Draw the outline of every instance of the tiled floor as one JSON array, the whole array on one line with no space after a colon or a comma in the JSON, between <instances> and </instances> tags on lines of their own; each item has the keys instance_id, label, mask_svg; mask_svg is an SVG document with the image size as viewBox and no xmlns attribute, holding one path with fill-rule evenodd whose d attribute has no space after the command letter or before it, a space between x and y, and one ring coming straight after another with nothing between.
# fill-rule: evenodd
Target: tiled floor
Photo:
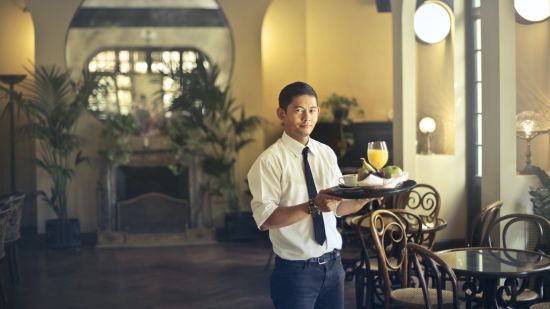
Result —
<instances>
[{"instance_id":1,"label":"tiled floor","mask_svg":"<svg viewBox=\"0 0 550 309\"><path fill-rule=\"evenodd\" d=\"M22 270L22 280L10 302L10 308L40 309L89 308L188 308L192 309L213 308L272 308L269 292L269 272L263 269L270 250L266 243L231 243L163 248L101 249L86 247L79 250L47 250L37 242L20 246L20 255ZM355 308L353 282L346 282L346 308Z\"/></svg>"}]
</instances>

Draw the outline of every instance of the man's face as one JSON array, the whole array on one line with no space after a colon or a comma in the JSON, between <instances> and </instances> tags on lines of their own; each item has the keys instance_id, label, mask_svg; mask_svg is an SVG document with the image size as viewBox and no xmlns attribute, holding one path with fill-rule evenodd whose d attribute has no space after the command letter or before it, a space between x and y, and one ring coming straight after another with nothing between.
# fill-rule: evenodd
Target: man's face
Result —
<instances>
[{"instance_id":1,"label":"man's face","mask_svg":"<svg viewBox=\"0 0 550 309\"><path fill-rule=\"evenodd\" d=\"M307 143L309 136L314 128L318 119L320 109L317 105L317 101L315 97L308 95L302 95L294 98L288 106L286 111L278 107L277 114L278 116L283 122L285 132L291 137L303 144Z\"/></svg>"}]
</instances>

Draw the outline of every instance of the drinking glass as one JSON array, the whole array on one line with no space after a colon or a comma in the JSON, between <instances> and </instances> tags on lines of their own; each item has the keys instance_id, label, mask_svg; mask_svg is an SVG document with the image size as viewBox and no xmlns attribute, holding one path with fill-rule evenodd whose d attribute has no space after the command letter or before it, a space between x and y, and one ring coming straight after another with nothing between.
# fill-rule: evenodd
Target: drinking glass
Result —
<instances>
[{"instance_id":1,"label":"drinking glass","mask_svg":"<svg viewBox=\"0 0 550 309\"><path fill-rule=\"evenodd\" d=\"M368 142L367 156L369 163L378 170L382 169L386 164L388 160L388 152L387 147L385 141L374 141L374 142Z\"/></svg>"}]
</instances>

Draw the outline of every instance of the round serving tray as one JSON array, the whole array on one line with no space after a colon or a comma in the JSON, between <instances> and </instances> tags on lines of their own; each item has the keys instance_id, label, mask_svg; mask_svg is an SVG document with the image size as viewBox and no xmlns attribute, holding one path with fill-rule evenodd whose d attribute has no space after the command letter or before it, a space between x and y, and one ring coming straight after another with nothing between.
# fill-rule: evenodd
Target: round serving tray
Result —
<instances>
[{"instance_id":1,"label":"round serving tray","mask_svg":"<svg viewBox=\"0 0 550 309\"><path fill-rule=\"evenodd\" d=\"M395 188L379 188L357 187L347 187L339 186L330 188L328 193L335 196L343 198L351 199L368 198L377 198L395 195L412 189L416 185L416 181L412 180L407 180L402 183L398 184Z\"/></svg>"}]
</instances>

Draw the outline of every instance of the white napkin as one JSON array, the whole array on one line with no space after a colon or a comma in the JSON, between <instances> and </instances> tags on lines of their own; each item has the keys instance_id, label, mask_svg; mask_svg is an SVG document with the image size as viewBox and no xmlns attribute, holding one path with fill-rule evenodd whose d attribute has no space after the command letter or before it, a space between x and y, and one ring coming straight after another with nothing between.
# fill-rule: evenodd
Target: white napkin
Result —
<instances>
[{"instance_id":1,"label":"white napkin","mask_svg":"<svg viewBox=\"0 0 550 309\"><path fill-rule=\"evenodd\" d=\"M361 181L358 181L356 185L364 187L383 188L395 188L399 184L407 180L408 178L408 173L404 171L401 175L392 177L388 179L384 178L371 174L366 178Z\"/></svg>"}]
</instances>

